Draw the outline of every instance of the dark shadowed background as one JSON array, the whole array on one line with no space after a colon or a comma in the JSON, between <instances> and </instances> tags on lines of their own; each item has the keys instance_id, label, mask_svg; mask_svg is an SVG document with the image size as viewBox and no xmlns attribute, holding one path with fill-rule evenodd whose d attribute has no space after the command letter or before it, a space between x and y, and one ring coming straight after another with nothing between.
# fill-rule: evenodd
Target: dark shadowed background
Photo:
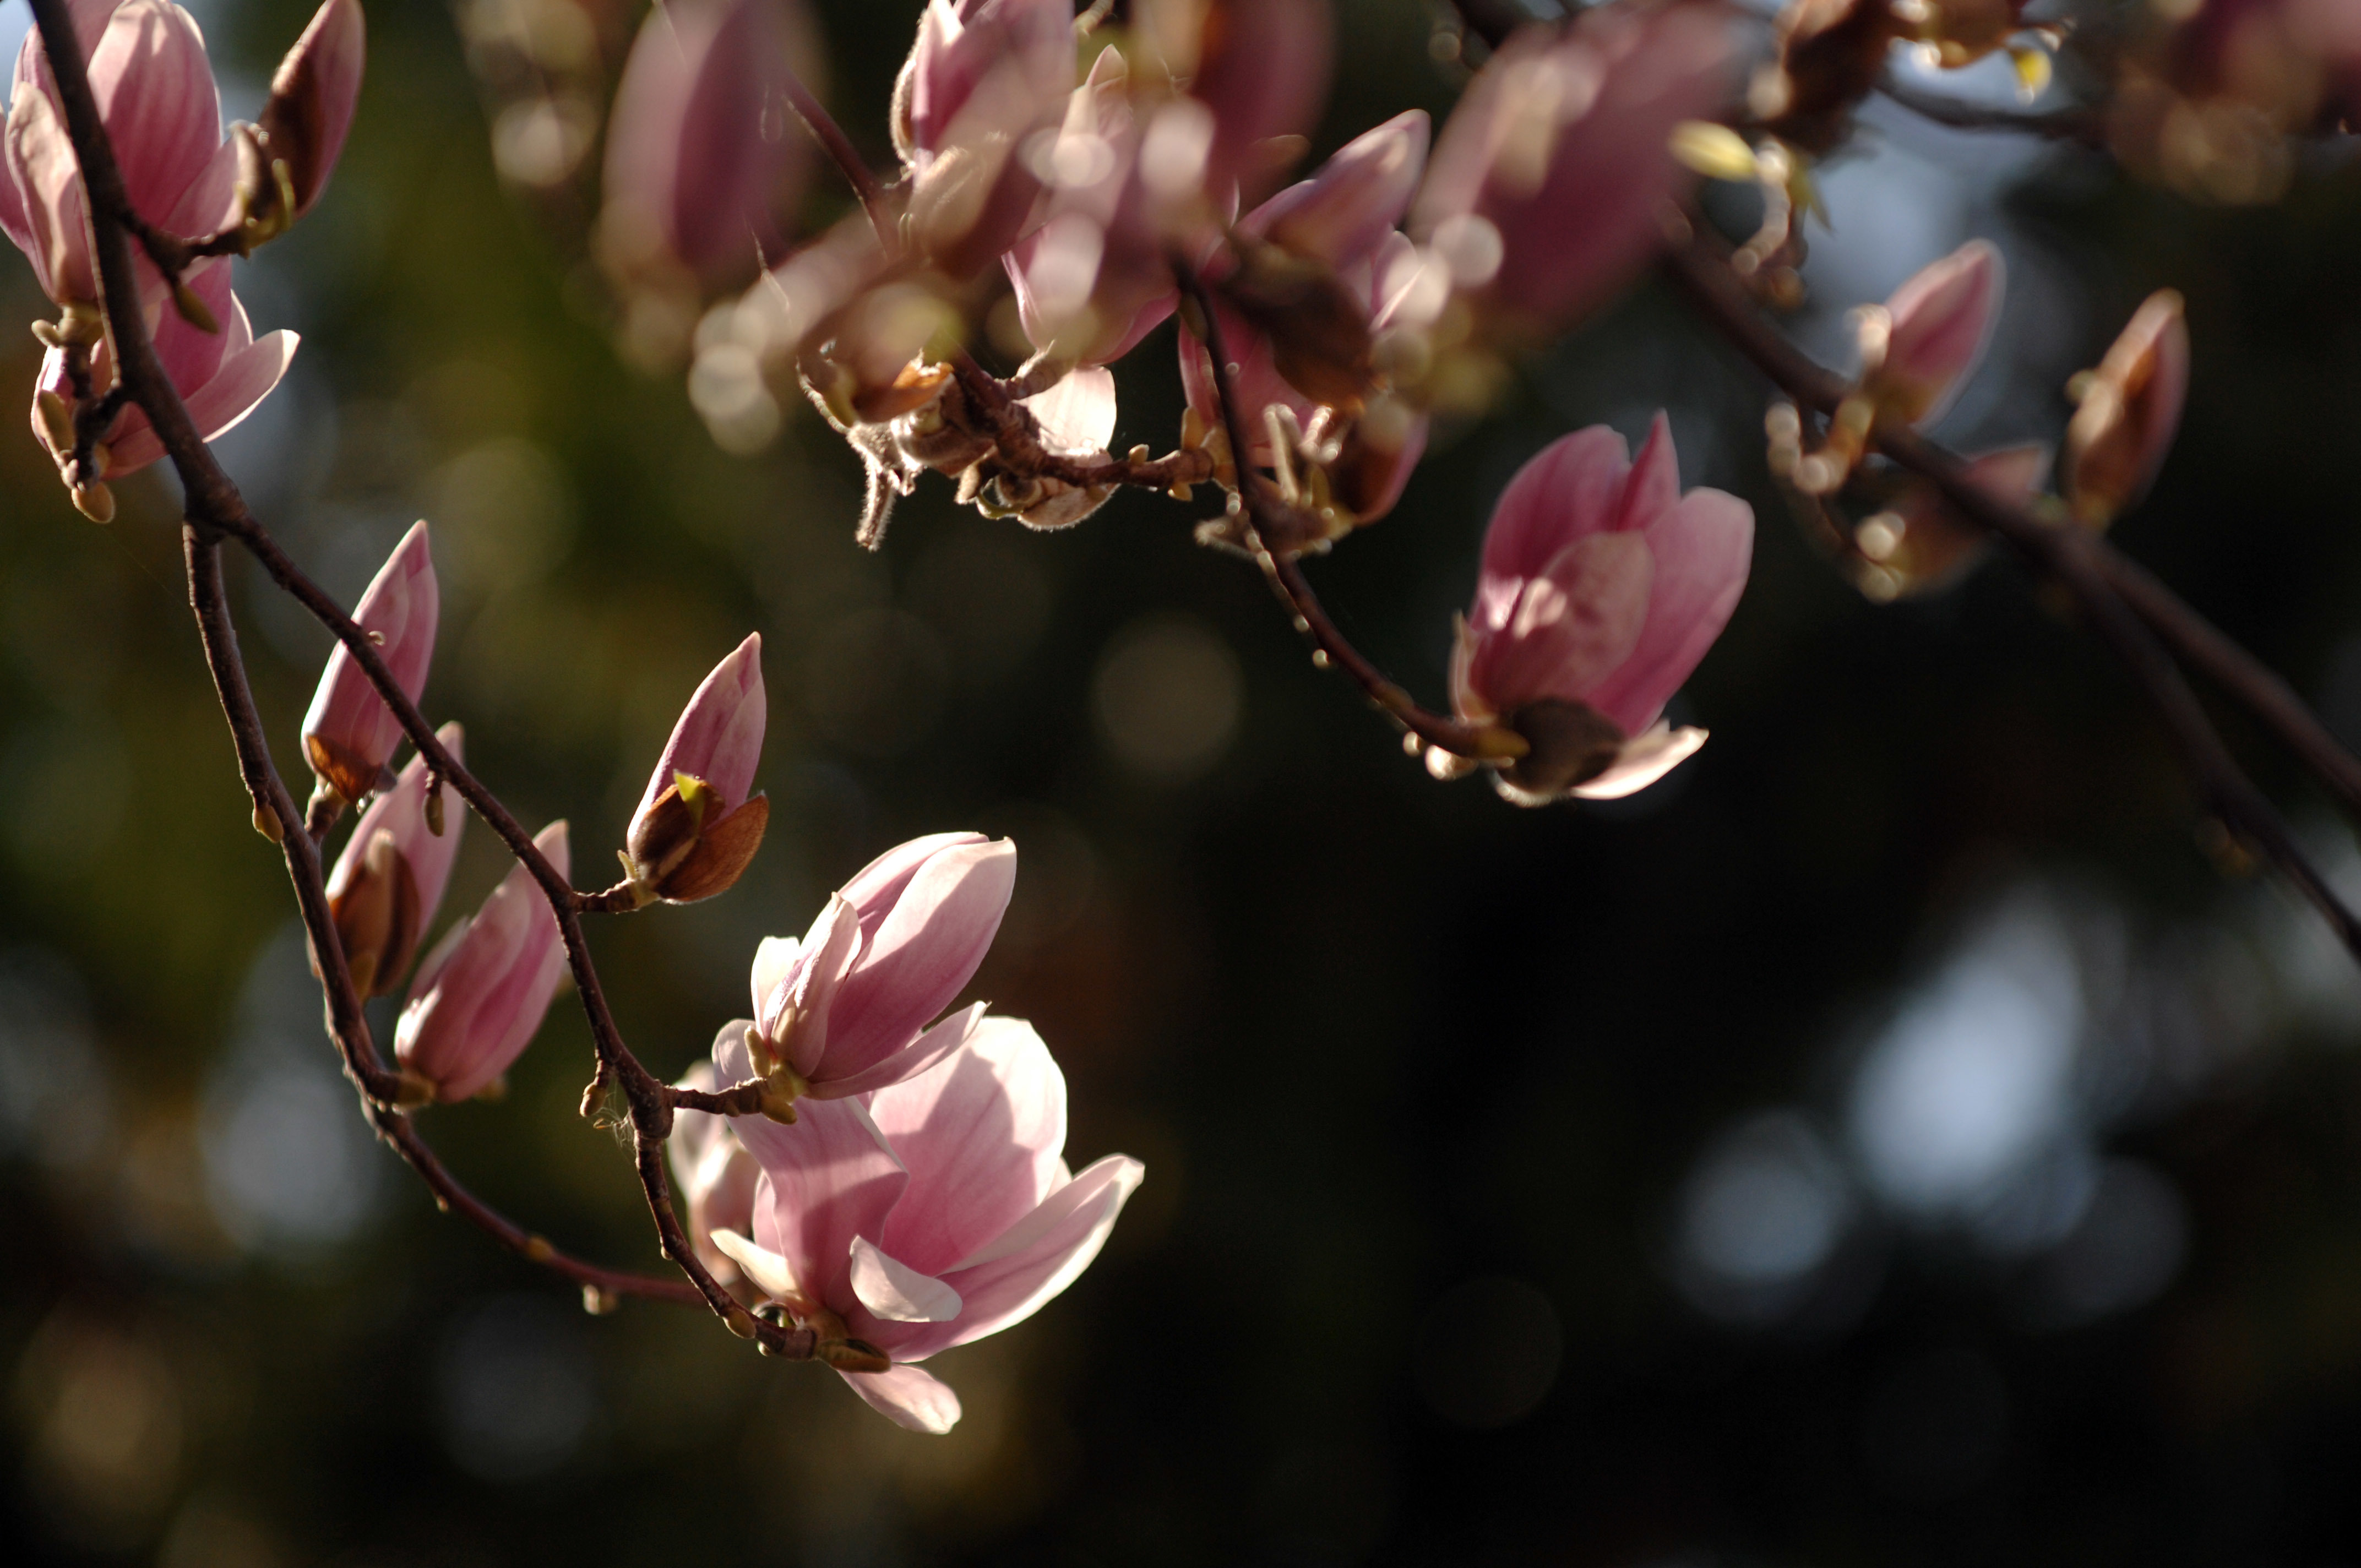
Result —
<instances>
[{"instance_id":1,"label":"dark shadowed background","mask_svg":"<svg viewBox=\"0 0 2361 1568\"><path fill-rule=\"evenodd\" d=\"M571 0L376 5L360 119L324 206L240 276L257 323L305 334L291 379L222 449L266 522L347 601L414 517L432 519L446 598L428 714L466 722L469 761L530 825L564 815L592 880L682 699L750 627L765 637L771 839L730 896L593 928L623 1030L653 1069L676 1073L747 1003L745 969L762 935L799 933L840 879L903 837L962 827L1016 836L1018 893L976 993L1037 1023L1069 1075L1075 1163L1121 1149L1148 1168L1102 1261L1033 1321L939 1361L968 1412L948 1439L892 1428L819 1368L765 1362L699 1313L641 1304L608 1319L454 1220L366 1133L324 1036L277 854L253 833L186 608L169 479L128 483L110 529L77 518L28 433L0 443L0 1540L12 1561L366 1568L555 1563L932 1563L2326 1564L2361 1562L2361 982L2301 907L2207 856L2189 790L2122 673L2005 560L1937 601L1874 608L1820 563L1766 482L1761 385L1652 285L1523 371L1494 419L1441 440L1397 512L1311 571L1352 635L1433 701L1492 499L1521 459L1565 429L1670 411L1686 478L1745 493L1761 516L1756 574L1729 632L1675 709L1715 739L1664 785L1615 807L1526 811L1425 776L1337 676L1316 672L1251 568L1191 543L1189 508L1132 495L1058 537L961 514L930 481L874 557L853 547L857 465L806 412L760 457L719 454L675 378L626 368L560 212L502 189L467 42L548 26ZM1971 448L2059 431L2064 387L2152 287L2186 291L2197 369L2185 430L2156 495L2118 537L2360 738L2361 168L2323 158L2278 209L2219 212L2127 181L2094 156L1933 130L1880 105L1859 158L1831 171L1801 334L1833 354L1844 313L1976 233L2004 247L2013 292L1991 362L1938 433ZM462 1177L528 1223L598 1259L659 1267L626 1158L574 1113L590 1048L566 998L499 1102L431 1111L423 1123ZM1322 144L1455 90L1419 0L1345 4L1340 82ZM834 104L882 163L884 103L918 1L829 0ZM283 768L327 641L241 568L244 642ZM215 0L200 10L238 115L308 9L290 0ZM1122 443L1169 444L1179 416L1168 326L1125 367ZM2349 888L2361 853L2266 743L2230 732ZM465 845L447 911L472 909L501 869L479 824ZM38 349L24 334L0 355L0 387L27 388ZM41 304L12 263L0 320Z\"/></svg>"}]
</instances>

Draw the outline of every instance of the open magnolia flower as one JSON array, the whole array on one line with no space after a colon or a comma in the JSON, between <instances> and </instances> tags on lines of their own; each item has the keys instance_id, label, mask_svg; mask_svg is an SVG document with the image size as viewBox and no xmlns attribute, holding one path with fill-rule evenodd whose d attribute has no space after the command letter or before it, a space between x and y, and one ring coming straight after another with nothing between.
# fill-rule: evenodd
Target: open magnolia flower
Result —
<instances>
[{"instance_id":1,"label":"open magnolia flower","mask_svg":"<svg viewBox=\"0 0 2361 1568\"><path fill-rule=\"evenodd\" d=\"M785 1120L796 1098L834 1099L862 1093L924 1071L960 1046L983 1013L981 1004L933 1023L973 976L997 931L1014 885L1016 858L1014 842L950 832L909 841L872 862L834 895L801 941L774 937L762 942L751 973L755 1018L723 1030L742 1035L755 1072L774 1084Z\"/></svg>"},{"instance_id":2,"label":"open magnolia flower","mask_svg":"<svg viewBox=\"0 0 2361 1568\"><path fill-rule=\"evenodd\" d=\"M1505 725L1525 738L1532 750L1496 775L1500 793L1521 805L1568 795L1618 798L1653 784L1704 744L1705 730L1666 725L1662 710L1723 630L1742 592L1750 568L1753 520L1746 502L1705 488L1682 493L1669 424L1660 412L1636 462L1619 433L1599 425L1561 438L1528 463L1504 490L1488 531L1474 606L1461 622L1450 674L1455 709L1468 723ZM1430 764L1446 772L1466 771L1453 759L1430 753Z\"/></svg>"},{"instance_id":3,"label":"open magnolia flower","mask_svg":"<svg viewBox=\"0 0 2361 1568\"><path fill-rule=\"evenodd\" d=\"M1075 1175L1065 1165L1065 1081L1038 1035L1022 1020L982 1019L950 1057L928 1071L864 1095L808 1105L794 1127L756 1117L731 1118L730 1129L762 1169L752 1197L752 1234L715 1229L709 1243L735 1261L742 1277L819 1336L818 1353L870 1403L906 1428L947 1432L961 1415L956 1393L914 1363L1023 1321L1068 1287L1094 1259L1145 1168L1130 1157L1110 1155ZM727 1033L714 1049L719 1081L741 1080L749 1065L741 1044Z\"/></svg>"}]
</instances>

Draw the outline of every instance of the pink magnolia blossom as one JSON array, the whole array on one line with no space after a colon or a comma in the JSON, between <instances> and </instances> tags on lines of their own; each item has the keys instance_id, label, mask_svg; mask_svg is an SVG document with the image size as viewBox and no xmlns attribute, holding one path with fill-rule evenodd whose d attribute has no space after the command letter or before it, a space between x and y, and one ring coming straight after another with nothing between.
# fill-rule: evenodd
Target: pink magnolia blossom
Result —
<instances>
[{"instance_id":1,"label":"pink magnolia blossom","mask_svg":"<svg viewBox=\"0 0 2361 1568\"><path fill-rule=\"evenodd\" d=\"M1859 313L1866 389L1883 408L1911 423L1932 422L1949 407L1959 388L1981 358L1990 340L2004 289L2005 269L2000 252L1988 242L1977 239L1911 277L1880 307L1866 308Z\"/></svg>"},{"instance_id":2,"label":"pink magnolia blossom","mask_svg":"<svg viewBox=\"0 0 2361 1568\"><path fill-rule=\"evenodd\" d=\"M995 935L1015 883L1016 846L972 833L948 833L911 840L874 861L835 894L801 941L773 937L761 943L751 974L755 1017L745 1030L757 1069L795 1093L833 1099L864 1092L922 1072L958 1047L983 1012L981 1003L933 1024L972 977Z\"/></svg>"},{"instance_id":3,"label":"pink magnolia blossom","mask_svg":"<svg viewBox=\"0 0 2361 1568\"><path fill-rule=\"evenodd\" d=\"M1047 1048L1027 1023L986 1017L954 1055L930 1071L869 1094L810 1106L792 1128L755 1117L732 1119L732 1128L763 1169L752 1198L752 1234L717 1229L712 1243L735 1259L746 1278L822 1333L824 1357L847 1338L892 1360L883 1370L840 1370L855 1391L895 1422L920 1431L947 1432L961 1414L956 1394L914 1363L1023 1321L1070 1285L1093 1260L1145 1168L1128 1156L1110 1156L1071 1176L1061 1157L1067 1130L1064 1081ZM715 1047L721 1081L743 1074L744 1053L729 1039Z\"/></svg>"},{"instance_id":4,"label":"pink magnolia blossom","mask_svg":"<svg viewBox=\"0 0 2361 1568\"><path fill-rule=\"evenodd\" d=\"M628 833L628 851L632 879L657 897L682 904L719 894L733 884L760 845L767 821L768 800L748 794L762 747L768 713L760 666L761 638L753 633L708 675L683 712L650 779Z\"/></svg>"},{"instance_id":5,"label":"pink magnolia blossom","mask_svg":"<svg viewBox=\"0 0 2361 1568\"><path fill-rule=\"evenodd\" d=\"M379 787L385 764L402 737L400 723L341 641L330 654L302 730L308 762L323 784L351 804ZM414 702L425 685L439 619L439 591L431 556L428 526L423 520L412 528L375 576L354 611L353 620L368 634L401 690Z\"/></svg>"},{"instance_id":6,"label":"pink magnolia blossom","mask_svg":"<svg viewBox=\"0 0 2361 1568\"><path fill-rule=\"evenodd\" d=\"M1172 312L1176 300L1159 208L1168 192L1197 177L1194 170L1155 182L1142 176L1143 127L1137 118L1127 65L1121 52L1109 46L1071 96L1063 123L1055 137L1036 137L1030 155L1049 183L1041 224L1014 246L1004 258L1025 330L1036 346L1081 364L1100 365L1118 359ZM1186 113L1170 102L1158 111L1162 116Z\"/></svg>"},{"instance_id":7,"label":"pink magnolia blossom","mask_svg":"<svg viewBox=\"0 0 2361 1568\"><path fill-rule=\"evenodd\" d=\"M1414 246L1394 230L1416 189L1428 148L1429 122L1423 111L1411 111L1381 125L1341 148L1312 178L1283 191L1238 223L1239 233L1330 269L1371 333L1384 331L1403 299L1417 260ZM1277 460L1266 410L1286 407L1300 430L1311 427L1320 402L1283 375L1271 335L1253 324L1217 291L1214 310L1256 464L1268 466ZM1426 415L1403 409L1401 416L1354 433L1360 439L1356 455L1378 460L1333 467L1332 474L1350 474L1348 504L1359 521L1372 521L1389 510L1424 447ZM1180 374L1191 405L1209 425L1219 424L1221 414L1210 354L1186 331L1180 343ZM1280 310L1274 323L1286 332L1289 313Z\"/></svg>"},{"instance_id":8,"label":"pink magnolia blossom","mask_svg":"<svg viewBox=\"0 0 2361 1568\"><path fill-rule=\"evenodd\" d=\"M1044 187L1026 153L1036 134L1053 133L1064 116L1077 75L1072 0L932 0L920 20L917 41L897 82L893 126L896 145L911 178L910 219L914 236L930 260L950 275L965 279L991 263L1024 232Z\"/></svg>"},{"instance_id":9,"label":"pink magnolia blossom","mask_svg":"<svg viewBox=\"0 0 2361 1568\"><path fill-rule=\"evenodd\" d=\"M1589 10L1563 29L1528 28L1510 38L1477 75L1442 131L1413 214L1412 232L1431 239L1464 290L1519 326L1562 327L1598 305L1631 278L1664 242L1659 210L1694 181L1667 148L1676 125L1719 115L1731 86L1728 15L1714 5L1645 5L1621 0Z\"/></svg>"},{"instance_id":10,"label":"pink magnolia blossom","mask_svg":"<svg viewBox=\"0 0 2361 1568\"><path fill-rule=\"evenodd\" d=\"M567 967L556 918L529 871L521 862L511 871L475 916L454 927L423 961L396 1027L396 1053L404 1069L432 1088L435 1099L447 1102L467 1099L493 1084L521 1055L540 1026ZM533 842L562 875L569 871L566 827L561 819L538 833Z\"/></svg>"},{"instance_id":11,"label":"pink magnolia blossom","mask_svg":"<svg viewBox=\"0 0 2361 1568\"><path fill-rule=\"evenodd\" d=\"M1668 422L1660 412L1635 463L1620 434L1601 425L1562 437L1527 464L1502 494L1488 531L1474 607L1462 624L1450 675L1455 708L1470 723L1505 722L1533 742L1533 752L1499 777L1504 795L1527 802L1569 792L1587 798L1618 798L1652 784L1703 744L1705 731L1663 723L1662 709L1722 630L1742 591L1752 558L1752 513L1743 500L1704 488L1683 494Z\"/></svg>"},{"instance_id":12,"label":"pink magnolia blossom","mask_svg":"<svg viewBox=\"0 0 2361 1568\"><path fill-rule=\"evenodd\" d=\"M430 828L425 758L414 756L391 788L378 796L355 828L329 878L326 892L353 981L364 995L387 994L400 984L425 927L432 923L443 898L466 820L456 792L447 780L439 784L441 834ZM463 751L462 729L454 722L437 730L437 739L456 759Z\"/></svg>"},{"instance_id":13,"label":"pink magnolia blossom","mask_svg":"<svg viewBox=\"0 0 2361 1568\"><path fill-rule=\"evenodd\" d=\"M224 137L217 93L201 34L187 12L163 0L75 0L73 20L87 54L90 81L134 207L170 233L203 236L227 228L240 214L237 147ZM72 313L97 302L83 192L38 34L28 35L16 61L0 188L0 226L30 259L45 294ZM172 291L142 253L135 256L143 311L163 364L207 440L236 425L277 384L293 356L296 335L278 331L258 342L231 290L227 258L202 258L183 273L182 283L221 331L193 327L172 309ZM101 437L106 475L125 474L155 460L162 451L140 410L126 408ZM60 431L55 399L70 396L63 348L52 348L36 391L33 429L55 457L66 456L71 435ZM112 353L102 342L92 350L93 383L104 388L113 380ZM349 89L336 84L343 104L323 98L322 121L350 118ZM331 149L313 170L315 192L334 158ZM357 60L348 80L357 89Z\"/></svg>"},{"instance_id":14,"label":"pink magnolia blossom","mask_svg":"<svg viewBox=\"0 0 2361 1568\"><path fill-rule=\"evenodd\" d=\"M1291 159L1278 155L1281 138L1300 137L1314 128L1324 99L1334 57L1334 16L1328 0L1137 0L1133 8L1134 24L1204 111L1202 184L1213 201L1234 212L1240 195L1249 200L1271 186Z\"/></svg>"},{"instance_id":15,"label":"pink magnolia blossom","mask_svg":"<svg viewBox=\"0 0 2361 1568\"><path fill-rule=\"evenodd\" d=\"M675 1107L667 1153L675 1182L687 1209L686 1230L701 1261L725 1286L740 1277L735 1261L712 1244L712 1232L727 1229L745 1235L752 1233L754 1191L761 1169L722 1116L687 1107ZM694 1063L676 1087L708 1092L726 1087L712 1059Z\"/></svg>"},{"instance_id":16,"label":"pink magnolia blossom","mask_svg":"<svg viewBox=\"0 0 2361 1568\"><path fill-rule=\"evenodd\" d=\"M341 153L356 108L366 59L366 20L359 0L326 0L273 75L272 91L260 125L269 157L284 165L294 201L293 216L300 216L316 203Z\"/></svg>"},{"instance_id":17,"label":"pink magnolia blossom","mask_svg":"<svg viewBox=\"0 0 2361 1568\"><path fill-rule=\"evenodd\" d=\"M609 263L628 275L664 266L682 269L704 285L729 286L743 281L785 244L779 215L790 207L808 159L808 144L783 98L782 77L807 23L791 0L673 0L647 15L623 68L609 127L599 224L602 250Z\"/></svg>"}]
</instances>

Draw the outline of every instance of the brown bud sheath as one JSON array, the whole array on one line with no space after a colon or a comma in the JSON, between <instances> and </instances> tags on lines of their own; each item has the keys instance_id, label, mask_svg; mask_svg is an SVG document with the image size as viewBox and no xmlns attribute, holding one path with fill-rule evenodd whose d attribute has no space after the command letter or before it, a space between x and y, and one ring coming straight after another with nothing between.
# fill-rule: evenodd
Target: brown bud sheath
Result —
<instances>
[{"instance_id":1,"label":"brown bud sheath","mask_svg":"<svg viewBox=\"0 0 2361 1568\"><path fill-rule=\"evenodd\" d=\"M356 988L365 996L385 995L395 989L416 950L422 921L421 901L415 875L390 832L379 831L371 839L354 873L330 894L330 910Z\"/></svg>"},{"instance_id":2,"label":"brown bud sheath","mask_svg":"<svg viewBox=\"0 0 2361 1568\"><path fill-rule=\"evenodd\" d=\"M1532 751L1502 770L1502 777L1517 788L1534 795L1555 796L1600 775L1618 760L1626 737L1609 718L1583 703L1545 697L1528 704L1505 718L1506 725L1529 741Z\"/></svg>"}]
</instances>

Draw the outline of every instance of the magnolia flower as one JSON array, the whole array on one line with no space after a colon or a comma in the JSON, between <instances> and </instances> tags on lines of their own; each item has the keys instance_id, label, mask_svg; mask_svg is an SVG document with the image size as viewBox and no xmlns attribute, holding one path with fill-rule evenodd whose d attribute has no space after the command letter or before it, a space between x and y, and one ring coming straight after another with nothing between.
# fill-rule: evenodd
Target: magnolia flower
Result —
<instances>
[{"instance_id":1,"label":"magnolia flower","mask_svg":"<svg viewBox=\"0 0 2361 1568\"><path fill-rule=\"evenodd\" d=\"M1742 591L1750 565L1753 515L1743 500L1710 488L1682 493L1669 424L1660 412L1635 463L1617 433L1599 425L1561 438L1525 465L1502 494L1488 530L1474 608L1461 624L1450 675L1455 708L1470 724L1503 723L1527 739L1532 750L1498 775L1501 793L1522 805L1567 795L1614 799L1649 785L1704 744L1704 730L1664 724L1662 709L1722 630Z\"/></svg>"},{"instance_id":2,"label":"magnolia flower","mask_svg":"<svg viewBox=\"0 0 2361 1568\"><path fill-rule=\"evenodd\" d=\"M1116 1154L1071 1176L1061 1157L1067 1126L1063 1077L1029 1024L985 1018L953 1056L932 1071L862 1096L810 1105L794 1128L750 1116L730 1124L763 1171L752 1196L752 1234L718 1228L710 1237L752 1283L818 1333L820 1353L870 1404L906 1428L947 1432L961 1414L955 1392L913 1363L1023 1321L1071 1284L1094 1258L1145 1169L1137 1160ZM726 1038L715 1050L721 1081L743 1073L744 1054Z\"/></svg>"},{"instance_id":3,"label":"magnolia flower","mask_svg":"<svg viewBox=\"0 0 2361 1568\"><path fill-rule=\"evenodd\" d=\"M1043 186L1025 154L1028 138L1060 125L1077 75L1072 0L931 0L896 85L893 119L895 141L911 178L910 219L914 236L931 261L953 277L967 277L991 262L1019 236Z\"/></svg>"},{"instance_id":4,"label":"magnolia flower","mask_svg":"<svg viewBox=\"0 0 2361 1568\"><path fill-rule=\"evenodd\" d=\"M1062 126L1054 137L1038 137L1034 156L1050 185L1041 223L1004 257L1026 333L1037 347L1075 363L1101 365L1118 359L1172 312L1176 299L1159 207L1165 194L1196 193L1199 170L1178 170L1153 181L1142 177L1142 137L1125 57L1112 45L1102 52L1086 80L1071 95ZM1169 101L1157 113L1185 117L1202 112ZM1168 120L1164 143L1178 134Z\"/></svg>"},{"instance_id":5,"label":"magnolia flower","mask_svg":"<svg viewBox=\"0 0 2361 1568\"><path fill-rule=\"evenodd\" d=\"M628 832L626 856L631 881L650 898L682 904L715 895L734 883L761 844L767 820L768 799L747 794L761 751L768 711L760 668L761 638L753 633L708 675L682 713L652 775Z\"/></svg>"},{"instance_id":6,"label":"magnolia flower","mask_svg":"<svg viewBox=\"0 0 2361 1568\"><path fill-rule=\"evenodd\" d=\"M722 1228L744 1234L752 1233L753 1197L760 1168L721 1115L677 1105L666 1149L674 1180L687 1208L686 1229L700 1260L725 1286L740 1277L735 1261L713 1245L710 1234ZM708 1092L725 1087L712 1059L694 1063L676 1087Z\"/></svg>"},{"instance_id":7,"label":"magnolia flower","mask_svg":"<svg viewBox=\"0 0 2361 1568\"><path fill-rule=\"evenodd\" d=\"M231 228L264 193L241 190L241 140L225 140L214 82L199 28L185 11L162 0L78 0L72 10L93 90L134 208L170 233L203 236ZM104 388L114 379L112 354L96 327L97 287L80 178L38 31L28 35L16 60L0 188L0 228L28 256L45 294L67 310L60 344L49 349L36 393L33 424L37 436L61 461L72 453L68 355L88 352L93 384ZM226 258L199 258L182 273L179 296L143 253L134 252L141 304L160 359L204 438L215 437L242 420L283 377L298 340L286 331L258 340L233 295ZM300 209L318 194L340 148L358 90L362 45L355 0L329 0L283 65L266 123L277 126L269 156L288 166L288 187ZM126 407L99 437L102 475L126 474L162 455L142 411Z\"/></svg>"},{"instance_id":8,"label":"magnolia flower","mask_svg":"<svg viewBox=\"0 0 2361 1568\"><path fill-rule=\"evenodd\" d=\"M556 918L530 871L521 862L511 871L475 916L454 927L423 961L396 1027L395 1051L404 1069L445 1103L464 1100L494 1086L535 1035L567 967ZM570 870L566 823L562 819L544 828L533 841L563 876Z\"/></svg>"},{"instance_id":9,"label":"magnolia flower","mask_svg":"<svg viewBox=\"0 0 2361 1568\"><path fill-rule=\"evenodd\" d=\"M2081 384L2078 410L2069 426L2061 464L2061 489L2077 519L2100 528L2145 495L2169 451L2177 432L2188 383L2190 349L2181 295L2166 289L2150 296L2134 315L2098 367Z\"/></svg>"},{"instance_id":10,"label":"magnolia flower","mask_svg":"<svg viewBox=\"0 0 2361 1568\"><path fill-rule=\"evenodd\" d=\"M1263 246L1240 246L1240 265L1214 280L1215 313L1237 400L1247 422L1254 463L1268 466L1276 457L1264 411L1274 406L1290 409L1299 428L1308 427L1322 404L1357 412L1369 386L1373 319L1385 309L1396 269L1383 265L1401 240L1395 231L1423 170L1429 137L1428 116L1412 110L1366 133L1339 150L1314 176L1279 193L1237 223L1236 236ZM1179 364L1191 405L1210 426L1221 422L1209 353L1193 334L1183 332Z\"/></svg>"},{"instance_id":11,"label":"magnolia flower","mask_svg":"<svg viewBox=\"0 0 2361 1568\"><path fill-rule=\"evenodd\" d=\"M302 727L305 755L324 789L353 804L381 786L386 762L401 738L401 724L341 641L329 657ZM439 590L431 558L428 525L423 521L413 526L377 574L354 611L353 620L368 634L401 689L414 702L426 683L439 617Z\"/></svg>"},{"instance_id":12,"label":"magnolia flower","mask_svg":"<svg viewBox=\"0 0 2361 1568\"><path fill-rule=\"evenodd\" d=\"M379 795L357 825L326 884L330 908L355 985L364 997L389 993L401 982L425 927L431 924L443 898L464 825L465 814L453 808L456 794L447 780L437 783L438 806L429 814L426 761L423 755L412 759L392 788ZM437 730L437 739L456 759L462 753L462 728L454 722Z\"/></svg>"},{"instance_id":13,"label":"magnolia flower","mask_svg":"<svg viewBox=\"0 0 2361 1568\"><path fill-rule=\"evenodd\" d=\"M1863 307L1855 313L1863 365L1863 387L1881 410L1911 423L1925 425L1943 413L1989 344L2004 288L2005 269L2000 252L1987 241L1974 240L1911 277L1881 306Z\"/></svg>"},{"instance_id":14,"label":"magnolia flower","mask_svg":"<svg viewBox=\"0 0 2361 1568\"><path fill-rule=\"evenodd\" d=\"M1676 125L1719 115L1729 90L1730 53L1726 15L1713 5L1642 6L1624 1L1589 10L1562 30L1530 28L1511 37L1476 76L1443 129L1412 214L1412 232L1429 239L1476 302L1505 318L1502 328L1565 326L1600 303L1633 275L1663 242L1658 209L1686 191L1693 178L1668 149Z\"/></svg>"},{"instance_id":15,"label":"magnolia flower","mask_svg":"<svg viewBox=\"0 0 2361 1568\"><path fill-rule=\"evenodd\" d=\"M756 1069L789 1102L801 1094L825 1100L863 1093L924 1071L959 1046L983 1012L980 1003L928 1027L974 975L996 932L1015 883L1016 846L972 833L947 833L912 840L875 860L835 894L803 939L766 938L751 970L754 1020L725 1027L724 1036L743 1036Z\"/></svg>"},{"instance_id":16,"label":"magnolia flower","mask_svg":"<svg viewBox=\"0 0 2361 1568\"><path fill-rule=\"evenodd\" d=\"M763 259L785 243L778 216L790 208L808 156L808 139L793 123L783 96L782 77L807 27L799 6L787 0L674 0L650 13L639 31L619 82L607 136L599 226L600 258L621 280L659 283L677 274L693 285L733 286L754 275Z\"/></svg>"}]
</instances>

